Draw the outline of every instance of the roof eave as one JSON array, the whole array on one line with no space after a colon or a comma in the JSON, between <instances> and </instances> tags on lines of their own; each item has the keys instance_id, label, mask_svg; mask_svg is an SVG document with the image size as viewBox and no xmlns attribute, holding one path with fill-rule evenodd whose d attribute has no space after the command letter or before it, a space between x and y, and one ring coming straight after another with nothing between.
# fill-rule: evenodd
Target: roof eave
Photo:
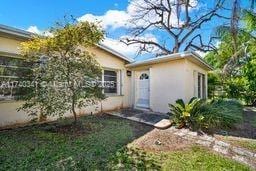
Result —
<instances>
[{"instance_id":1,"label":"roof eave","mask_svg":"<svg viewBox=\"0 0 256 171\"><path fill-rule=\"evenodd\" d=\"M114 55L124 60L129 63L133 62L133 60L123 55L109 47L106 46L102 44L97 44L96 46Z\"/></svg>"},{"instance_id":2,"label":"roof eave","mask_svg":"<svg viewBox=\"0 0 256 171\"><path fill-rule=\"evenodd\" d=\"M189 53L191 53L193 57L194 57L199 61L205 66L206 66L209 71L211 71L215 69L205 61L198 53L192 51Z\"/></svg>"},{"instance_id":3,"label":"roof eave","mask_svg":"<svg viewBox=\"0 0 256 171\"><path fill-rule=\"evenodd\" d=\"M136 62L129 64L126 65L126 67L131 68L133 68L148 65L159 63L163 63L161 62L176 60L185 58L190 57L190 56L194 58L205 66L209 71L214 69L202 59L197 53L188 51L184 51L186 52L177 53L160 57L158 58L154 58L150 60L146 61Z\"/></svg>"},{"instance_id":4,"label":"roof eave","mask_svg":"<svg viewBox=\"0 0 256 171\"><path fill-rule=\"evenodd\" d=\"M33 38L31 37L35 34L19 29L18 29L11 27L0 24L0 35L4 36L5 37L13 37L19 39L26 39L24 40L28 39Z\"/></svg>"}]
</instances>

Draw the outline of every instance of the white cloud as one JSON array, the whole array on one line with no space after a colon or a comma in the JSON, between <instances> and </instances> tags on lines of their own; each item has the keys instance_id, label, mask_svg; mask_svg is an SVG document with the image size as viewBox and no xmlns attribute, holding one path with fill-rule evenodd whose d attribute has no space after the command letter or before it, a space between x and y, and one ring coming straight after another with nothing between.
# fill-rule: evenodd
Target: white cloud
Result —
<instances>
[{"instance_id":1,"label":"white cloud","mask_svg":"<svg viewBox=\"0 0 256 171\"><path fill-rule=\"evenodd\" d=\"M111 38L106 37L102 43L107 46L124 55L130 58L134 58L136 55L140 47L140 45L139 44L135 44L127 46L125 43L123 43L119 40ZM27 30L27 31L40 35L46 35L52 36L52 34L47 31L43 31L37 28L39 27L35 26L30 26ZM151 34L145 34L144 36L138 37L137 38L141 40L150 40L156 42L157 42L157 40L155 36ZM121 39L127 38L131 38L133 37L127 36L121 36ZM155 49L153 48L154 52L155 51L159 50L155 48Z\"/></svg>"},{"instance_id":2,"label":"white cloud","mask_svg":"<svg viewBox=\"0 0 256 171\"><path fill-rule=\"evenodd\" d=\"M196 51L195 52L201 56L203 59L207 54L207 52L203 52L198 50Z\"/></svg>"},{"instance_id":3,"label":"white cloud","mask_svg":"<svg viewBox=\"0 0 256 171\"><path fill-rule=\"evenodd\" d=\"M136 45L132 45L128 46L125 44L116 39L109 38L105 38L103 42L102 43L107 46L122 54L126 55L126 56L131 58L135 56L137 51L138 51L138 46Z\"/></svg>"},{"instance_id":4,"label":"white cloud","mask_svg":"<svg viewBox=\"0 0 256 171\"><path fill-rule=\"evenodd\" d=\"M106 14L100 15L86 14L78 18L79 21L100 22L102 27L105 29L108 28L114 28L112 29L121 28L128 28L136 26L140 26L144 25L148 21L153 22L159 20L159 17L154 10L150 10L152 11L145 13L147 12L143 9L148 7L147 3L146 5L145 0L131 0L128 5L126 10L110 10L105 13ZM172 14L170 18L170 22L173 26L177 26L178 21L176 13L176 10L173 10ZM190 0L190 5L194 7L192 9L190 6L189 10L196 9L201 5L198 2L198 0ZM140 20L136 21L136 23L131 23L130 21L136 14L140 14L144 15L144 18ZM153 0L152 2L155 4L160 4L161 0ZM164 13L166 22L167 23L168 13ZM175 0L171 0L171 2L170 3L174 5L176 2ZM164 0L163 3L167 5L167 0ZM183 24L181 20L179 24ZM180 9L184 10L184 7Z\"/></svg>"},{"instance_id":5,"label":"white cloud","mask_svg":"<svg viewBox=\"0 0 256 171\"><path fill-rule=\"evenodd\" d=\"M120 42L121 41L116 39L110 38L105 38L103 42L102 43L107 46L121 53L122 54L126 55L128 57L132 58L136 56L138 51L139 51L141 45L139 44L133 44L128 46L124 43ZM151 34L145 34L144 36L138 37L137 38L137 39L144 40L150 40L156 42L157 42L157 40L155 36ZM150 46L152 47L148 47L153 51L156 52L160 49ZM132 37L128 36L122 36L121 39L129 38L133 38Z\"/></svg>"},{"instance_id":6,"label":"white cloud","mask_svg":"<svg viewBox=\"0 0 256 171\"><path fill-rule=\"evenodd\" d=\"M124 35L126 36L121 36L121 39L130 38L130 39L133 38L137 38L135 39L140 40L144 41L142 40L147 41L158 42L157 38L152 34L148 33L142 36L139 36L133 37L129 35L130 36Z\"/></svg>"},{"instance_id":7,"label":"white cloud","mask_svg":"<svg viewBox=\"0 0 256 171\"><path fill-rule=\"evenodd\" d=\"M32 33L39 34L43 33L36 27L38 26L31 26L26 30Z\"/></svg>"},{"instance_id":8,"label":"white cloud","mask_svg":"<svg viewBox=\"0 0 256 171\"><path fill-rule=\"evenodd\" d=\"M126 12L124 11L114 10L110 10L105 13L105 14L101 16L97 16L92 14L86 14L79 18L78 17L78 21L100 22L100 23L104 29L105 27L105 29L109 27L114 28L112 29L123 27L129 27L130 24L129 24L128 20L130 19L130 15Z\"/></svg>"},{"instance_id":9,"label":"white cloud","mask_svg":"<svg viewBox=\"0 0 256 171\"><path fill-rule=\"evenodd\" d=\"M47 30L44 31L37 28L39 27L36 26L31 26L26 30L32 33L34 33L40 35L47 36L51 36L49 37L53 36L52 33L51 33Z\"/></svg>"}]
</instances>

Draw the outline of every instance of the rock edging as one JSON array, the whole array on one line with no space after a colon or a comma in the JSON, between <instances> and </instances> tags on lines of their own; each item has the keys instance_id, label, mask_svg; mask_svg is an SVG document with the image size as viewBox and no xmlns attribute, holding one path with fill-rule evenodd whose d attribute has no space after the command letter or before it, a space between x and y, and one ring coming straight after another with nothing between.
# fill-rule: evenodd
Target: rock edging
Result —
<instances>
[{"instance_id":1,"label":"rock edging","mask_svg":"<svg viewBox=\"0 0 256 171\"><path fill-rule=\"evenodd\" d=\"M173 127L172 127L168 129L174 134L182 138L211 149L212 150L218 153L228 157L241 163L248 165L253 168L256 168L256 153L254 153L250 151L230 144L216 139L216 138L205 134L203 135L199 135L195 132L193 132L187 129L177 129Z\"/></svg>"}]
</instances>

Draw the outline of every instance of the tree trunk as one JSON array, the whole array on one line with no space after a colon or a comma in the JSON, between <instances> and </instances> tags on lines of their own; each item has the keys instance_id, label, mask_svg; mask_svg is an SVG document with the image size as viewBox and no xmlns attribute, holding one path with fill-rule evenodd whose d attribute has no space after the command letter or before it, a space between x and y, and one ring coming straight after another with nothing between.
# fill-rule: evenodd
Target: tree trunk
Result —
<instances>
[{"instance_id":1,"label":"tree trunk","mask_svg":"<svg viewBox=\"0 0 256 171\"><path fill-rule=\"evenodd\" d=\"M75 102L73 97L72 104L72 112L74 116L74 122L76 125L77 121L77 115L75 109Z\"/></svg>"}]
</instances>

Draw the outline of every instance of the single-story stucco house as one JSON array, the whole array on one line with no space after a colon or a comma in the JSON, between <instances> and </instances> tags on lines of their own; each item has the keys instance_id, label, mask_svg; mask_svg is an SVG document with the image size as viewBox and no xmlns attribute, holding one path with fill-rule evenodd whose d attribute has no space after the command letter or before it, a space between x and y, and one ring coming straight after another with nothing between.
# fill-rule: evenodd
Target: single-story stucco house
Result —
<instances>
[{"instance_id":1,"label":"single-story stucco house","mask_svg":"<svg viewBox=\"0 0 256 171\"><path fill-rule=\"evenodd\" d=\"M92 106L85 109L78 110L79 114L92 113L96 113L130 107L151 110L157 112L165 113L169 111L168 103L173 103L180 98L186 101L193 97L207 98L207 73L211 68L199 55L193 52L187 52L177 53L137 62L104 45L98 45L88 50L95 54L97 60L104 69L102 78L106 81L110 79L116 81L116 86L111 88L105 88L104 91L108 98L101 102L96 106ZM0 25L0 78L16 78L18 74L18 69L26 69L21 64L22 57L20 55L19 47L21 42L25 41L30 39L32 34L26 31L3 25ZM27 114L21 111L17 112L16 110L23 102L13 100L13 92L6 90L2 87L0 90L0 126L4 126L19 123L24 123L30 120Z\"/></svg>"}]
</instances>

